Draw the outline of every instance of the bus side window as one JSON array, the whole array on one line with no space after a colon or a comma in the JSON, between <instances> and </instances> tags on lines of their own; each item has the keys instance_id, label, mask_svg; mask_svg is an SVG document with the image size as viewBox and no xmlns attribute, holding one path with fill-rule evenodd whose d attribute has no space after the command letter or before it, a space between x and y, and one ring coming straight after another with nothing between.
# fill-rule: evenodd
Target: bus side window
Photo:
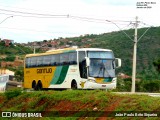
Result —
<instances>
[{"instance_id":1,"label":"bus side window","mask_svg":"<svg viewBox=\"0 0 160 120\"><path fill-rule=\"evenodd\" d=\"M51 65L54 66L55 66L55 55L51 55Z\"/></svg>"},{"instance_id":2,"label":"bus side window","mask_svg":"<svg viewBox=\"0 0 160 120\"><path fill-rule=\"evenodd\" d=\"M37 56L37 67L41 67L43 62L43 56L39 56L38 58Z\"/></svg>"},{"instance_id":3,"label":"bus side window","mask_svg":"<svg viewBox=\"0 0 160 120\"><path fill-rule=\"evenodd\" d=\"M56 54L54 55L52 55L51 58L51 65L56 66L58 66L60 61L60 55Z\"/></svg>"},{"instance_id":4,"label":"bus side window","mask_svg":"<svg viewBox=\"0 0 160 120\"><path fill-rule=\"evenodd\" d=\"M31 58L27 58L28 60L28 68L32 67L31 66Z\"/></svg>"},{"instance_id":5,"label":"bus side window","mask_svg":"<svg viewBox=\"0 0 160 120\"><path fill-rule=\"evenodd\" d=\"M31 60L30 64L31 62L31 67L36 67L37 63L36 65L37 61L37 57L32 57Z\"/></svg>"},{"instance_id":6,"label":"bus side window","mask_svg":"<svg viewBox=\"0 0 160 120\"><path fill-rule=\"evenodd\" d=\"M48 56L44 56L43 61L43 66L49 66L51 63L51 55L46 55Z\"/></svg>"},{"instance_id":7,"label":"bus side window","mask_svg":"<svg viewBox=\"0 0 160 120\"><path fill-rule=\"evenodd\" d=\"M70 65L77 64L77 53L75 52L71 53L69 53L69 63Z\"/></svg>"},{"instance_id":8,"label":"bus side window","mask_svg":"<svg viewBox=\"0 0 160 120\"><path fill-rule=\"evenodd\" d=\"M69 59L69 54L67 53L62 53L64 54L60 54L60 65L68 65Z\"/></svg>"}]
</instances>

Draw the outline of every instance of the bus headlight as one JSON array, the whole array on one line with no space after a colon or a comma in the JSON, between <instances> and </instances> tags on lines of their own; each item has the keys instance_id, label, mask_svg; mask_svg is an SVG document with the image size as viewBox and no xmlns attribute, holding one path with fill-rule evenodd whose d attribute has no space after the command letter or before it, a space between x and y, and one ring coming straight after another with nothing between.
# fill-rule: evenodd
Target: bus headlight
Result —
<instances>
[{"instance_id":1,"label":"bus headlight","mask_svg":"<svg viewBox=\"0 0 160 120\"><path fill-rule=\"evenodd\" d=\"M95 78L91 77L88 77L88 80L91 82L95 82L96 81Z\"/></svg>"},{"instance_id":2,"label":"bus headlight","mask_svg":"<svg viewBox=\"0 0 160 120\"><path fill-rule=\"evenodd\" d=\"M112 82L116 82L117 80L117 78L113 78L112 81Z\"/></svg>"}]
</instances>

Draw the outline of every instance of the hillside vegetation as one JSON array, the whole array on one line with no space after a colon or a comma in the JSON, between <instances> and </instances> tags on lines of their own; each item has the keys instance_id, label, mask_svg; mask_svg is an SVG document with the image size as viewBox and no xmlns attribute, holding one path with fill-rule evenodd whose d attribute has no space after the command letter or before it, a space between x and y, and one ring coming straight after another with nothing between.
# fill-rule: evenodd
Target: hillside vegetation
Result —
<instances>
[{"instance_id":1,"label":"hillside vegetation","mask_svg":"<svg viewBox=\"0 0 160 120\"><path fill-rule=\"evenodd\" d=\"M88 47L95 47L102 48L111 49L114 51L115 57L121 58L122 60L122 66L120 70L119 68L119 72L121 72L131 75L132 71L132 67L133 49L133 41L128 38L122 31L117 31L119 32L104 33L106 34L96 35L87 35L82 37L74 38L69 38L67 39L73 40L75 45L77 45L81 47L85 46L86 44L90 46ZM153 64L153 62L160 58L160 27L151 27L148 32L139 40L137 48L137 72L138 78L150 80L156 79L160 79L160 76L156 70ZM124 31L133 39L134 39L134 29ZM142 29L138 29L138 38L145 32L147 28L140 28ZM82 40L85 41L87 41L83 44ZM88 39L93 41L91 42L86 40L89 40Z\"/></svg>"},{"instance_id":2,"label":"hillside vegetation","mask_svg":"<svg viewBox=\"0 0 160 120\"><path fill-rule=\"evenodd\" d=\"M63 119L66 117L65 119L88 119L87 117L91 117L90 119L96 119L101 117L109 119L132 119L134 116L134 119L152 119L159 120L158 115L157 117L153 117L146 115L148 114L152 115L150 114L160 115L159 111L160 107L160 99L155 97L152 97L144 95L128 95L130 94L125 95L121 95L104 91L98 90L77 90L55 91L42 91L28 92L24 92L22 93L17 90L13 90L15 91L9 91L3 94L2 92L0 95L0 111L15 111L20 113L24 112L37 112L42 113L42 118L38 118L41 120L49 120L54 118L55 119ZM116 113L122 113L123 115L122 117L116 117ZM136 117L136 113L141 115L138 117ZM128 114L124 116L124 113ZM29 118L23 118L27 120ZM13 120L15 119L17 118L13 118Z\"/></svg>"},{"instance_id":3,"label":"hillside vegetation","mask_svg":"<svg viewBox=\"0 0 160 120\"><path fill-rule=\"evenodd\" d=\"M33 53L33 50L32 49L28 47L24 47L23 45L17 44L19 45L13 44L12 44L9 46L5 46L5 43L4 42L0 42L0 47L1 51L0 49L0 55L22 55L26 54Z\"/></svg>"},{"instance_id":4,"label":"hillside vegetation","mask_svg":"<svg viewBox=\"0 0 160 120\"><path fill-rule=\"evenodd\" d=\"M92 47L110 49L114 51L115 57L121 58L122 60L122 67L116 72L118 73L119 72L124 73L130 75L132 74L132 68L133 48L133 41L128 38L122 31L118 31L116 32L106 33L98 35L94 35L94 34L77 37L69 38L61 38L52 40L57 44L53 46L52 47L50 40L45 40L41 42L33 42L38 45L44 45L40 43L44 43L49 45L48 46L55 48L61 48L67 46L75 46L75 45L79 47ZM148 32L139 40L137 48L137 78L145 80L160 80L160 76L156 69L160 70L159 69L159 67L157 68L156 67L154 63L158 63L154 61L159 61L160 57L160 27L151 27ZM23 45L18 45L16 46L12 45L9 47L4 47L2 44L4 43L0 43L0 49L1 49L0 53L3 57L3 55L8 55L7 60L9 59L10 60L14 59L14 55L22 55L24 58L24 55L29 53L33 53L33 49L30 48L26 46L25 48ZM134 29L130 29L125 31L132 39L134 39ZM142 29L138 29L138 39L145 32L147 28L140 28ZM0 61L4 60L1 56Z\"/></svg>"}]
</instances>

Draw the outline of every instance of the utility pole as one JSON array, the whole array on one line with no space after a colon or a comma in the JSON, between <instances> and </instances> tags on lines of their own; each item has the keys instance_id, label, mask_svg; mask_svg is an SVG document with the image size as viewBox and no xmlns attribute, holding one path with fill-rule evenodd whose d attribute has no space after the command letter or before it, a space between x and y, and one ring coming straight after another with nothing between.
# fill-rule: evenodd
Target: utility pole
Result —
<instances>
[{"instance_id":1,"label":"utility pole","mask_svg":"<svg viewBox=\"0 0 160 120\"><path fill-rule=\"evenodd\" d=\"M34 45L34 49L33 53L35 54L36 49Z\"/></svg>"},{"instance_id":2,"label":"utility pole","mask_svg":"<svg viewBox=\"0 0 160 120\"><path fill-rule=\"evenodd\" d=\"M36 52L36 48L35 45L36 45L34 41L33 50L33 54L37 53Z\"/></svg>"},{"instance_id":3,"label":"utility pole","mask_svg":"<svg viewBox=\"0 0 160 120\"><path fill-rule=\"evenodd\" d=\"M136 16L135 26L135 30L134 43L133 57L133 61L132 74L132 85L131 92L134 93L135 91L135 87L136 73L136 63L137 49L137 41L138 43L137 38L137 33L138 21L138 17Z\"/></svg>"},{"instance_id":4,"label":"utility pole","mask_svg":"<svg viewBox=\"0 0 160 120\"><path fill-rule=\"evenodd\" d=\"M135 27L135 31L134 40L124 31L121 29L120 28L117 24L109 20L105 20L108 22L110 22L118 27L128 38L134 42L133 58L133 62L132 73L132 83L131 92L134 93L135 93L135 87L136 73L136 61L137 57L136 59L137 53L137 44L139 40L144 36L151 27L148 28L141 36L141 38L140 36L138 40L137 37L138 39L137 35L138 29L137 31L138 24L139 20L138 22L138 18L136 15L136 19L135 17L136 20L135 23L133 23Z\"/></svg>"}]
</instances>

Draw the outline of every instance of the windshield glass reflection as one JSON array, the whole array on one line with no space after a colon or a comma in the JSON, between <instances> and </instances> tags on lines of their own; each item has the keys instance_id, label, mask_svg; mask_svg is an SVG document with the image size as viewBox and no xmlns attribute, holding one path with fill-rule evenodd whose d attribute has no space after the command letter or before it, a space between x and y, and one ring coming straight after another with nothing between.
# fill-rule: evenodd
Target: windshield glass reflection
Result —
<instances>
[{"instance_id":1,"label":"windshield glass reflection","mask_svg":"<svg viewBox=\"0 0 160 120\"><path fill-rule=\"evenodd\" d=\"M92 59L94 58L90 59L89 74L90 77L115 77L115 70L113 68L113 58L112 60L108 59L110 60L106 59Z\"/></svg>"}]
</instances>

